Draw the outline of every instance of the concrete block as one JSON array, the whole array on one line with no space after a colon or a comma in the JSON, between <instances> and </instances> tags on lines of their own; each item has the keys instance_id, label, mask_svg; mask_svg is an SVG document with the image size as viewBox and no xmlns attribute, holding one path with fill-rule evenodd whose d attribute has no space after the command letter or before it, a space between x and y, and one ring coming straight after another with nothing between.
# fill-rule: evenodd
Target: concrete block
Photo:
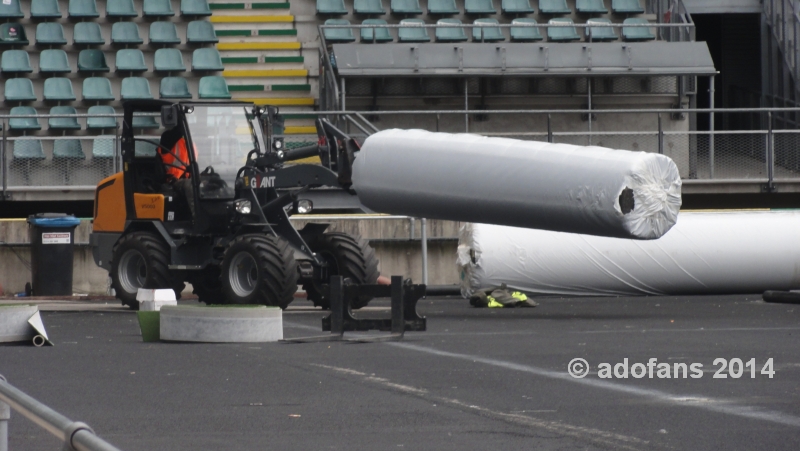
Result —
<instances>
[{"instance_id":1,"label":"concrete block","mask_svg":"<svg viewBox=\"0 0 800 451\"><path fill-rule=\"evenodd\" d=\"M137 294L137 301L141 302L146 301L154 301L158 302L167 301L176 301L174 290L170 289L147 289L139 288Z\"/></svg>"},{"instance_id":2,"label":"concrete block","mask_svg":"<svg viewBox=\"0 0 800 451\"><path fill-rule=\"evenodd\" d=\"M31 340L36 332L28 322L31 317L38 312L38 307L34 305L14 305L0 307L0 342L15 342Z\"/></svg>"},{"instance_id":3,"label":"concrete block","mask_svg":"<svg viewBox=\"0 0 800 451\"><path fill-rule=\"evenodd\" d=\"M164 341L228 343L245 342L273 342L283 339L282 316L282 310L276 307L254 306L208 307L166 306L160 310L160 339Z\"/></svg>"}]
</instances>

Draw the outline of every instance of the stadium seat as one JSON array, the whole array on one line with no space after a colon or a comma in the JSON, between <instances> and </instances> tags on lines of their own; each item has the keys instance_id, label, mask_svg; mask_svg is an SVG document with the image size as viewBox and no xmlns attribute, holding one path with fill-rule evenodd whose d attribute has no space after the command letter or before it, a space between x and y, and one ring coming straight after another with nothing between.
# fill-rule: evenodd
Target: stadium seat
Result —
<instances>
[{"instance_id":1,"label":"stadium seat","mask_svg":"<svg viewBox=\"0 0 800 451\"><path fill-rule=\"evenodd\" d=\"M133 0L107 0L106 7L106 17L138 17L138 12L134 6Z\"/></svg>"},{"instance_id":2,"label":"stadium seat","mask_svg":"<svg viewBox=\"0 0 800 451\"><path fill-rule=\"evenodd\" d=\"M608 13L608 11L604 4L604 0L576 0L576 12L583 14L604 14Z\"/></svg>"},{"instance_id":3,"label":"stadium seat","mask_svg":"<svg viewBox=\"0 0 800 451\"><path fill-rule=\"evenodd\" d=\"M611 8L613 13L618 14L642 14L645 12L641 5L640 0L612 0Z\"/></svg>"},{"instance_id":4,"label":"stadium seat","mask_svg":"<svg viewBox=\"0 0 800 451\"><path fill-rule=\"evenodd\" d=\"M390 9L393 15L418 15L423 14L418 0L391 0L390 5Z\"/></svg>"},{"instance_id":5,"label":"stadium seat","mask_svg":"<svg viewBox=\"0 0 800 451\"><path fill-rule=\"evenodd\" d=\"M219 41L217 37L213 26L210 22L203 20L199 20L190 22L187 27L187 43L194 44L205 44L216 43Z\"/></svg>"},{"instance_id":6,"label":"stadium seat","mask_svg":"<svg viewBox=\"0 0 800 451\"><path fill-rule=\"evenodd\" d=\"M623 27L622 34L626 41L642 41L655 40L656 36L650 31L650 28L644 27ZM638 18L628 18L623 21L623 24L628 24L645 25L650 23L646 19Z\"/></svg>"},{"instance_id":7,"label":"stadium seat","mask_svg":"<svg viewBox=\"0 0 800 451\"><path fill-rule=\"evenodd\" d=\"M76 99L70 79L59 77L53 77L45 80L43 91L45 101L75 101Z\"/></svg>"},{"instance_id":8,"label":"stadium seat","mask_svg":"<svg viewBox=\"0 0 800 451\"><path fill-rule=\"evenodd\" d=\"M382 4L382 0L354 0L354 13L364 15L382 15L386 14L386 11Z\"/></svg>"},{"instance_id":9,"label":"stadium seat","mask_svg":"<svg viewBox=\"0 0 800 451\"><path fill-rule=\"evenodd\" d=\"M62 18L62 14L59 8L58 0L32 0L31 4L30 15L31 19L39 19Z\"/></svg>"},{"instance_id":10,"label":"stadium seat","mask_svg":"<svg viewBox=\"0 0 800 451\"><path fill-rule=\"evenodd\" d=\"M133 116L133 122L132 127L137 128L156 129L160 127L156 121L155 117L151 116Z\"/></svg>"},{"instance_id":11,"label":"stadium seat","mask_svg":"<svg viewBox=\"0 0 800 451\"><path fill-rule=\"evenodd\" d=\"M0 19L23 18L25 14L21 11L20 4L20 0L3 0L0 4Z\"/></svg>"},{"instance_id":12,"label":"stadium seat","mask_svg":"<svg viewBox=\"0 0 800 451\"><path fill-rule=\"evenodd\" d=\"M191 99L192 95L189 89L188 84L186 79L182 77L165 77L161 79L159 93L161 99Z\"/></svg>"},{"instance_id":13,"label":"stadium seat","mask_svg":"<svg viewBox=\"0 0 800 451\"><path fill-rule=\"evenodd\" d=\"M115 117L102 117L96 116L87 118L87 129L100 129L117 128L117 122ZM94 114L102 115L111 114L116 114L115 108L107 105L96 105L89 107L87 114L91 115Z\"/></svg>"},{"instance_id":14,"label":"stadium seat","mask_svg":"<svg viewBox=\"0 0 800 451\"><path fill-rule=\"evenodd\" d=\"M143 7L143 15L146 17L170 17L175 15L175 14L171 6L171 0L144 0Z\"/></svg>"},{"instance_id":15,"label":"stadium seat","mask_svg":"<svg viewBox=\"0 0 800 451\"><path fill-rule=\"evenodd\" d=\"M142 77L127 77L122 80L121 85L121 90L120 94L121 100L138 99L151 99L153 98L148 80Z\"/></svg>"},{"instance_id":16,"label":"stadium seat","mask_svg":"<svg viewBox=\"0 0 800 451\"><path fill-rule=\"evenodd\" d=\"M154 70L158 72L182 72L187 70L183 62L180 50L173 48L161 48L156 50L154 57Z\"/></svg>"},{"instance_id":17,"label":"stadium seat","mask_svg":"<svg viewBox=\"0 0 800 451\"><path fill-rule=\"evenodd\" d=\"M539 12L542 14L571 14L572 11L567 4L565 0L539 0Z\"/></svg>"},{"instance_id":18,"label":"stadium seat","mask_svg":"<svg viewBox=\"0 0 800 451\"><path fill-rule=\"evenodd\" d=\"M78 121L77 117L50 117L48 120L48 125L49 129L66 130L80 130L81 126ZM56 114L77 114L76 108L69 106L55 106L50 109L49 114L53 115Z\"/></svg>"},{"instance_id":19,"label":"stadium seat","mask_svg":"<svg viewBox=\"0 0 800 451\"><path fill-rule=\"evenodd\" d=\"M379 43L392 42L393 38L390 33L388 28L362 28L360 31L361 42L372 43L372 42ZM362 25L384 25L388 23L382 19L365 19L362 23Z\"/></svg>"},{"instance_id":20,"label":"stadium seat","mask_svg":"<svg viewBox=\"0 0 800 451\"><path fill-rule=\"evenodd\" d=\"M457 15L461 13L456 4L455 0L428 0L428 13L432 15Z\"/></svg>"},{"instance_id":21,"label":"stadium seat","mask_svg":"<svg viewBox=\"0 0 800 451\"><path fill-rule=\"evenodd\" d=\"M159 22L154 22L150 25L149 34L149 44L158 44L171 45L180 44L181 40L177 33L177 29L175 23L164 21L157 21Z\"/></svg>"},{"instance_id":22,"label":"stadium seat","mask_svg":"<svg viewBox=\"0 0 800 451\"><path fill-rule=\"evenodd\" d=\"M94 138L92 145L92 157L105 159L108 158L114 158L115 154L115 136L111 135L102 135ZM110 127L102 127L106 129Z\"/></svg>"},{"instance_id":23,"label":"stadium seat","mask_svg":"<svg viewBox=\"0 0 800 451\"><path fill-rule=\"evenodd\" d=\"M349 13L349 12L345 6L344 0L316 0L316 8L317 14L324 15L345 15Z\"/></svg>"},{"instance_id":24,"label":"stadium seat","mask_svg":"<svg viewBox=\"0 0 800 451\"><path fill-rule=\"evenodd\" d=\"M613 27L589 27L586 29L587 37L587 41L600 42L617 40L618 37ZM587 26L595 23L604 24L611 24L610 19L595 18L587 20Z\"/></svg>"},{"instance_id":25,"label":"stadium seat","mask_svg":"<svg viewBox=\"0 0 800 451\"><path fill-rule=\"evenodd\" d=\"M14 159L31 159L44 160L46 157L43 151L41 141L37 139L18 139L13 141L14 147L12 154Z\"/></svg>"},{"instance_id":26,"label":"stadium seat","mask_svg":"<svg viewBox=\"0 0 800 451\"><path fill-rule=\"evenodd\" d=\"M473 42L496 42L505 41L505 37L499 27L476 27L472 29ZM496 19L485 18L481 19L475 19L474 24L496 24L500 23Z\"/></svg>"},{"instance_id":27,"label":"stadium seat","mask_svg":"<svg viewBox=\"0 0 800 451\"><path fill-rule=\"evenodd\" d=\"M80 51L77 64L78 72L109 72L110 68L107 64L104 52L98 49L85 49Z\"/></svg>"},{"instance_id":28,"label":"stadium seat","mask_svg":"<svg viewBox=\"0 0 800 451\"><path fill-rule=\"evenodd\" d=\"M115 100L112 90L111 84L109 79L102 77L88 77L83 80L82 95L84 101L110 101Z\"/></svg>"},{"instance_id":29,"label":"stadium seat","mask_svg":"<svg viewBox=\"0 0 800 451\"><path fill-rule=\"evenodd\" d=\"M222 71L224 68L219 52L216 48L202 48L194 50L192 57L192 71Z\"/></svg>"},{"instance_id":30,"label":"stadium seat","mask_svg":"<svg viewBox=\"0 0 800 451\"><path fill-rule=\"evenodd\" d=\"M39 73L70 73L72 70L69 64L68 57L65 51L61 49L47 49L40 52L39 67Z\"/></svg>"},{"instance_id":31,"label":"stadium seat","mask_svg":"<svg viewBox=\"0 0 800 451\"><path fill-rule=\"evenodd\" d=\"M29 44L24 27L18 23L10 22L12 23L4 23L0 25L0 45L5 46L25 46Z\"/></svg>"},{"instance_id":32,"label":"stadium seat","mask_svg":"<svg viewBox=\"0 0 800 451\"><path fill-rule=\"evenodd\" d=\"M0 71L7 73L29 73L33 72L30 62L29 54L23 50L7 50L2 53L2 57L0 57Z\"/></svg>"},{"instance_id":33,"label":"stadium seat","mask_svg":"<svg viewBox=\"0 0 800 451\"><path fill-rule=\"evenodd\" d=\"M209 7L207 0L181 0L181 15L184 16L200 17L203 16L211 16L212 12Z\"/></svg>"},{"instance_id":34,"label":"stadium seat","mask_svg":"<svg viewBox=\"0 0 800 451\"><path fill-rule=\"evenodd\" d=\"M510 15L527 14L531 14L535 11L531 6L529 0L501 0L501 10L503 14Z\"/></svg>"},{"instance_id":35,"label":"stadium seat","mask_svg":"<svg viewBox=\"0 0 800 451\"><path fill-rule=\"evenodd\" d=\"M116 52L116 71L119 72L127 71L132 72L143 72L149 70L145 63L144 56L141 50L137 49L122 49Z\"/></svg>"},{"instance_id":36,"label":"stadium seat","mask_svg":"<svg viewBox=\"0 0 800 451\"><path fill-rule=\"evenodd\" d=\"M9 119L9 129L14 130L42 130L38 118L33 117L13 117ZM22 115L37 115L38 113L35 108L27 106L17 106L10 109L10 116Z\"/></svg>"},{"instance_id":37,"label":"stadium seat","mask_svg":"<svg viewBox=\"0 0 800 451\"><path fill-rule=\"evenodd\" d=\"M31 80L26 78L15 78L6 80L4 88L5 100L6 102L12 101L16 102L33 101L37 100Z\"/></svg>"},{"instance_id":38,"label":"stadium seat","mask_svg":"<svg viewBox=\"0 0 800 451\"><path fill-rule=\"evenodd\" d=\"M38 24L36 28L36 34L35 39L37 45L66 45L67 41L64 35L64 31L62 25L56 22L44 22Z\"/></svg>"},{"instance_id":39,"label":"stadium seat","mask_svg":"<svg viewBox=\"0 0 800 451\"><path fill-rule=\"evenodd\" d=\"M102 35L99 23L95 22L80 22L75 24L73 32L73 43L76 45L105 45L105 40Z\"/></svg>"},{"instance_id":40,"label":"stadium seat","mask_svg":"<svg viewBox=\"0 0 800 451\"><path fill-rule=\"evenodd\" d=\"M560 42L566 42L580 40L580 37L577 33L575 27L569 26L564 26L562 27L548 27L547 32L549 41ZM574 23L571 19L565 18L556 18L548 20L548 23L552 25L564 24L573 25Z\"/></svg>"},{"instance_id":41,"label":"stadium seat","mask_svg":"<svg viewBox=\"0 0 800 451\"><path fill-rule=\"evenodd\" d=\"M492 0L465 0L465 13L472 15L493 15L498 13L494 6Z\"/></svg>"},{"instance_id":42,"label":"stadium seat","mask_svg":"<svg viewBox=\"0 0 800 451\"><path fill-rule=\"evenodd\" d=\"M426 28L418 27L400 27L398 30L398 34L399 42L429 42L430 38ZM400 25L407 24L411 25L415 24L420 25L426 25L423 19L404 19L400 21Z\"/></svg>"},{"instance_id":43,"label":"stadium seat","mask_svg":"<svg viewBox=\"0 0 800 451\"><path fill-rule=\"evenodd\" d=\"M100 16L98 12L95 0L69 0L68 15L71 18L99 18Z\"/></svg>"},{"instance_id":44,"label":"stadium seat","mask_svg":"<svg viewBox=\"0 0 800 451\"><path fill-rule=\"evenodd\" d=\"M530 42L541 41L544 39L538 27L511 27L510 32L511 42ZM517 18L512 20L512 24L538 24L537 20L526 18Z\"/></svg>"},{"instance_id":45,"label":"stadium seat","mask_svg":"<svg viewBox=\"0 0 800 451\"><path fill-rule=\"evenodd\" d=\"M231 95L228 88L226 80L220 76L205 76L200 79L198 93L200 99L230 99Z\"/></svg>"},{"instance_id":46,"label":"stadium seat","mask_svg":"<svg viewBox=\"0 0 800 451\"><path fill-rule=\"evenodd\" d=\"M86 159L82 149L81 143L79 139L62 139L54 141L53 156L54 159Z\"/></svg>"},{"instance_id":47,"label":"stadium seat","mask_svg":"<svg viewBox=\"0 0 800 451\"><path fill-rule=\"evenodd\" d=\"M436 40L440 42L460 42L467 41L467 37L464 28L448 27L437 27L435 33ZM457 19L439 19L436 25L447 25L445 24L462 25L461 21Z\"/></svg>"},{"instance_id":48,"label":"stadium seat","mask_svg":"<svg viewBox=\"0 0 800 451\"><path fill-rule=\"evenodd\" d=\"M334 29L323 29L325 40L329 43L341 43L354 42L355 38L352 29L344 28L336 28ZM324 24L327 25L350 25L349 21L345 19L327 19Z\"/></svg>"},{"instance_id":49,"label":"stadium seat","mask_svg":"<svg viewBox=\"0 0 800 451\"><path fill-rule=\"evenodd\" d=\"M133 22L116 22L112 25L111 38L112 45L113 44L127 45L132 44L138 45L143 43L143 41L139 34L139 32L137 24Z\"/></svg>"}]
</instances>

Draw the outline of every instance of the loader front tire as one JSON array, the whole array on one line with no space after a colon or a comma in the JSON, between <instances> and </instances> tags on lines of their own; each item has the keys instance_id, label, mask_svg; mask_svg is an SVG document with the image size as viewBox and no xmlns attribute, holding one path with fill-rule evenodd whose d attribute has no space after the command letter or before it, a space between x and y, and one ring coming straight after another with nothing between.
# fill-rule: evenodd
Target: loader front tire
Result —
<instances>
[{"instance_id":1,"label":"loader front tire","mask_svg":"<svg viewBox=\"0 0 800 451\"><path fill-rule=\"evenodd\" d=\"M162 289L169 288L175 290L176 299L179 299L183 284L169 269L170 255L169 248L158 235L150 232L133 232L121 238L114 247L112 253L111 278L113 287L117 296L123 304L134 310L139 310L139 303L136 298L139 288Z\"/></svg>"},{"instance_id":2,"label":"loader front tire","mask_svg":"<svg viewBox=\"0 0 800 451\"><path fill-rule=\"evenodd\" d=\"M259 304L278 307L285 309L292 301L297 288L298 273L293 251L286 240L270 235L244 235L235 239L226 251L221 268L222 290L227 302L237 304Z\"/></svg>"}]
</instances>

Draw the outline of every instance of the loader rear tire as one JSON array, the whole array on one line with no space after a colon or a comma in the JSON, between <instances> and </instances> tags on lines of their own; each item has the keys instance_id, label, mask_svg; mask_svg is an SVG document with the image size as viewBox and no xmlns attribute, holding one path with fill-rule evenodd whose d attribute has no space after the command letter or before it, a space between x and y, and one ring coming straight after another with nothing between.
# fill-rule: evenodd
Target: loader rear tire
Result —
<instances>
[{"instance_id":1,"label":"loader rear tire","mask_svg":"<svg viewBox=\"0 0 800 451\"><path fill-rule=\"evenodd\" d=\"M169 270L170 254L169 248L159 236L150 232L134 232L122 237L113 248L111 270L110 274L116 295L122 303L134 310L139 310L139 303L136 299L139 288L163 289L168 288L175 290L176 299L179 299L184 284L176 275Z\"/></svg>"},{"instance_id":2,"label":"loader rear tire","mask_svg":"<svg viewBox=\"0 0 800 451\"><path fill-rule=\"evenodd\" d=\"M293 251L286 240L270 235L244 235L235 239L226 251L221 268L222 291L227 302L237 304L260 304L279 307L285 309L292 301L297 288L298 273Z\"/></svg>"},{"instance_id":3,"label":"loader rear tire","mask_svg":"<svg viewBox=\"0 0 800 451\"><path fill-rule=\"evenodd\" d=\"M328 276L340 275L356 284L375 284L380 274L378 270L378 261L373 248L364 240L360 237L338 232L329 232L318 236L312 241L308 243L312 250L328 262ZM303 287L308 297L315 305L326 309L330 309L330 301L324 295L321 285L329 283L329 279L322 281L312 281L304 283ZM351 309L358 309L366 306L373 298L368 296L362 296L351 301Z\"/></svg>"}]
</instances>

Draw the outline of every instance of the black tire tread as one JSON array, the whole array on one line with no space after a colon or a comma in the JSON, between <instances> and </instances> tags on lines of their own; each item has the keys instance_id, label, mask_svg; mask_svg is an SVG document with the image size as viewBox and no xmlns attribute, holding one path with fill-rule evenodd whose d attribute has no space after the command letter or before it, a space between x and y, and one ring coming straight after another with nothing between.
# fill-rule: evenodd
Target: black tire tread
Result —
<instances>
[{"instance_id":1,"label":"black tire tread","mask_svg":"<svg viewBox=\"0 0 800 451\"><path fill-rule=\"evenodd\" d=\"M263 283L258 285L252 303L276 306L284 309L293 301L298 279L297 264L294 258L294 252L287 241L278 237L270 235L256 235L252 234L238 237L231 242L230 248L242 242L248 242L253 249L264 272L261 276ZM227 295L229 302L238 302L227 289L226 285L223 281L223 290ZM227 267L223 262L223 280L226 276Z\"/></svg>"},{"instance_id":2,"label":"black tire tread","mask_svg":"<svg viewBox=\"0 0 800 451\"><path fill-rule=\"evenodd\" d=\"M136 295L131 296L123 291L116 276L117 268L116 263L122 249L129 247L139 247L145 258L149 263L148 279L143 288L156 289L170 288L175 291L176 299L180 299L181 292L184 286L183 282L173 273L169 270L170 254L169 248L158 235L150 232L132 232L122 237L115 245L112 251L113 258L111 275L112 279L112 285L115 289L116 297L120 299L123 305L127 305L133 309L138 311L139 304L135 297Z\"/></svg>"}]
</instances>

